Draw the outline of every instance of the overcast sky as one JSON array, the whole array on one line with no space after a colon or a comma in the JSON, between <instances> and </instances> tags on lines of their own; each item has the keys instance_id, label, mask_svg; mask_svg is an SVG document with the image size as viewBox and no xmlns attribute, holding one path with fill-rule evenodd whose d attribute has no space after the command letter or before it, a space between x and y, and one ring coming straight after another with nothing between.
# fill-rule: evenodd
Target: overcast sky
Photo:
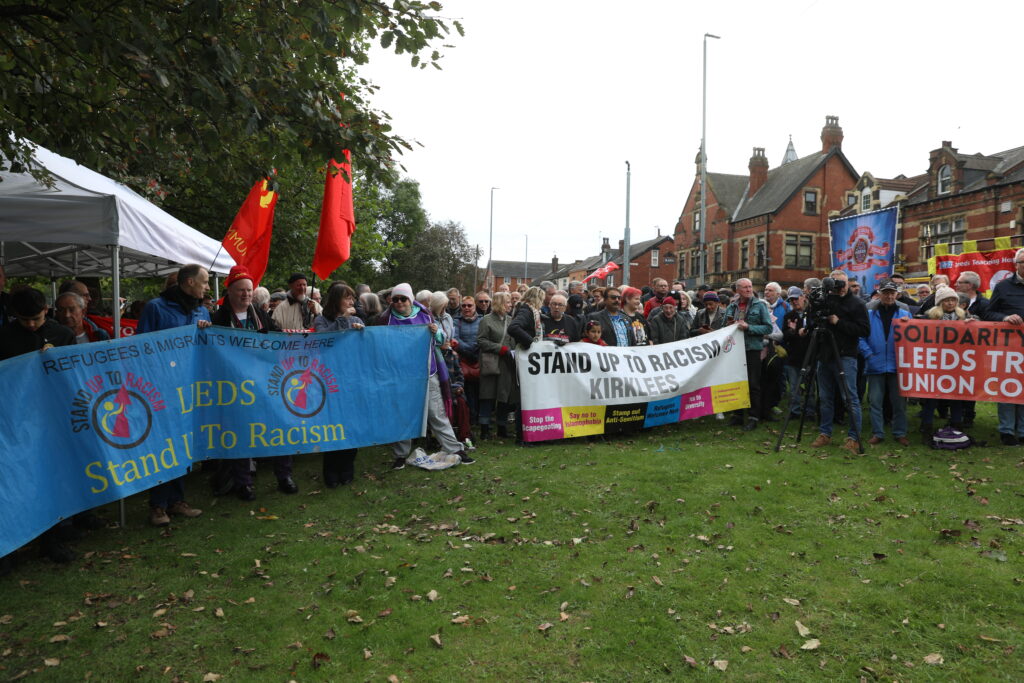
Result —
<instances>
[{"instance_id":1,"label":"overcast sky","mask_svg":"<svg viewBox=\"0 0 1024 683\"><path fill-rule=\"evenodd\" d=\"M549 261L556 253L562 264L597 253L602 235L621 240L626 218L626 160L632 164L631 229L633 242L672 232L695 175L701 130L702 37L706 31L722 38L708 41L707 142L709 171L746 175L752 146L764 147L773 169L781 162L790 134L799 157L818 151L825 115L837 115L845 135L843 150L857 171L884 177L925 172L930 151L949 139L963 153L994 153L1021 145L1020 28L1024 10L1018 2L836 2L828 0L721 1L716 3L547 0L443 0L442 16L462 20L467 36L451 38L441 71L412 69L407 59L378 51L362 73L381 87L374 104L391 115L398 134L423 144L399 159L419 185L431 219L461 221L469 238L483 250L480 265L487 263L491 186L501 188L494 193L494 259L523 260L528 242L529 261Z\"/></svg>"}]
</instances>

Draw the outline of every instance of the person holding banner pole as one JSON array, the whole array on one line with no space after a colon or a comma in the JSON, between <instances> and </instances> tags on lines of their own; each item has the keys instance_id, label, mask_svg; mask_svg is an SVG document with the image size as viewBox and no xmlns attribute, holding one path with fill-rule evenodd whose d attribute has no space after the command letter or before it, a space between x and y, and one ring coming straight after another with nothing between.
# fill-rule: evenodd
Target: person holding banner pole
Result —
<instances>
[{"instance_id":1,"label":"person holding banner pole","mask_svg":"<svg viewBox=\"0 0 1024 683\"><path fill-rule=\"evenodd\" d=\"M160 296L147 303L138 323L136 334L139 334L195 324L198 328L210 327L211 323L209 313L203 305L203 297L209 290L209 271L199 264L188 264L179 269L175 284L166 289ZM179 515L189 518L198 517L203 511L192 507L185 500L184 476L162 483L150 489L150 523L155 526L167 526L170 522L170 515Z\"/></svg>"},{"instance_id":2,"label":"person holding banner pole","mask_svg":"<svg viewBox=\"0 0 1024 683\"><path fill-rule=\"evenodd\" d=\"M1014 256L1015 274L1000 281L993 290L988 309L982 319L991 321L999 321L1019 326L1024 325L1024 271L1024 248L1017 250ZM1000 403L997 406L1001 444L1006 445L1019 445L1024 437L1024 404Z\"/></svg>"}]
</instances>

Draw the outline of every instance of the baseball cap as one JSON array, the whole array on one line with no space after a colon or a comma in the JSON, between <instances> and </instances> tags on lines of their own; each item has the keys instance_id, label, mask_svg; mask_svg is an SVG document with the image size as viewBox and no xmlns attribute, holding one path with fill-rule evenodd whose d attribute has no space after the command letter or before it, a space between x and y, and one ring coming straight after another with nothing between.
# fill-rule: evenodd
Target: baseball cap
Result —
<instances>
[{"instance_id":1,"label":"baseball cap","mask_svg":"<svg viewBox=\"0 0 1024 683\"><path fill-rule=\"evenodd\" d=\"M788 289L787 296L788 299L798 298L804 294L803 290L799 287L795 286L792 286Z\"/></svg>"}]
</instances>

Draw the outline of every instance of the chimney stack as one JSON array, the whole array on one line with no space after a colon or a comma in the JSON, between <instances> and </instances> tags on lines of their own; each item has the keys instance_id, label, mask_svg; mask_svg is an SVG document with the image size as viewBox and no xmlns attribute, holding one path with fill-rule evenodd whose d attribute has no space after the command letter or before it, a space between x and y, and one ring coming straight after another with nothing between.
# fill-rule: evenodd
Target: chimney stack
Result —
<instances>
[{"instance_id":1,"label":"chimney stack","mask_svg":"<svg viewBox=\"0 0 1024 683\"><path fill-rule=\"evenodd\" d=\"M834 148L840 148L843 140L843 130L839 125L837 116L827 115L825 125L822 130L821 134L822 148L822 153L828 153Z\"/></svg>"},{"instance_id":2,"label":"chimney stack","mask_svg":"<svg viewBox=\"0 0 1024 683\"><path fill-rule=\"evenodd\" d=\"M557 255L553 255L551 263L551 270L553 275L557 271L559 267Z\"/></svg>"},{"instance_id":3,"label":"chimney stack","mask_svg":"<svg viewBox=\"0 0 1024 683\"><path fill-rule=\"evenodd\" d=\"M625 257L624 250L624 240L620 239L618 242L618 249L620 253L623 257Z\"/></svg>"},{"instance_id":4,"label":"chimney stack","mask_svg":"<svg viewBox=\"0 0 1024 683\"><path fill-rule=\"evenodd\" d=\"M749 178L749 189L748 196L753 197L762 186L766 183L769 164L765 154L764 148L760 148L754 147L752 156L749 161L748 167L750 175Z\"/></svg>"}]
</instances>

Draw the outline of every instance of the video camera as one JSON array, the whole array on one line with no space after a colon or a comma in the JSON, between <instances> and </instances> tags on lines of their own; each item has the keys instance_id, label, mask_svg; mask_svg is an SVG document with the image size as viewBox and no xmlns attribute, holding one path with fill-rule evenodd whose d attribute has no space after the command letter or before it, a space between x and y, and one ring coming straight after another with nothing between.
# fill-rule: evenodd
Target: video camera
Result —
<instances>
[{"instance_id":1,"label":"video camera","mask_svg":"<svg viewBox=\"0 0 1024 683\"><path fill-rule=\"evenodd\" d=\"M844 285L843 281L838 281L831 277L827 277L822 280L821 286L812 289L808 295L809 311L810 317L815 321L822 321L832 315L831 303L828 297L833 294L838 295L842 292Z\"/></svg>"}]
</instances>

